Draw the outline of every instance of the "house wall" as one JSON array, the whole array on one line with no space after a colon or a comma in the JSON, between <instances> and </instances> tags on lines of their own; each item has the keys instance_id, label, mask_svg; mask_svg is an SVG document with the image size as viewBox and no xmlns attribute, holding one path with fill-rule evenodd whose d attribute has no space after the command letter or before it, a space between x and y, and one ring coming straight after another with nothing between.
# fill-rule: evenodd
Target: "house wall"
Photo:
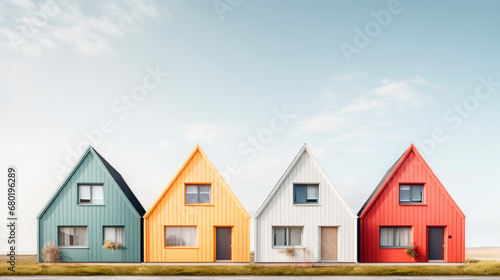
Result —
<instances>
[{"instance_id":1,"label":"house wall","mask_svg":"<svg viewBox=\"0 0 500 280\"><path fill-rule=\"evenodd\" d=\"M414 261L404 253L404 249L379 249L379 226L412 226L412 240L417 246L418 255L417 262L428 262L428 251L427 244L428 226L445 226L445 246L444 257L446 262L465 262L465 221L445 193L439 182L433 177L422 161L417 156L413 150L409 155L364 217L360 221L360 226L361 262L409 262ZM424 183L424 205L399 205L399 183ZM447 235L453 236L450 240Z\"/></svg>"},{"instance_id":2,"label":"house wall","mask_svg":"<svg viewBox=\"0 0 500 280\"><path fill-rule=\"evenodd\" d=\"M89 152L39 220L39 246L38 250L40 255L40 251L44 244L50 241L58 242L58 226L87 226L87 238L88 248L83 249L71 248L61 248L61 261L66 262L141 262L141 218L128 201L119 187L107 172L95 155ZM104 206L78 205L78 183L104 183ZM112 252L108 249L103 248L103 226L125 226L125 246Z\"/></svg>"},{"instance_id":3,"label":"house wall","mask_svg":"<svg viewBox=\"0 0 500 280\"><path fill-rule=\"evenodd\" d=\"M232 262L250 262L250 218L238 204L219 174L210 165L208 161L204 159L200 151L196 151L192 158L171 185L164 196L145 220L145 262L215 262L215 226L232 226ZM198 247L194 248L165 248L165 233L163 228L167 226L197 226ZM212 205L185 205L185 183L212 183Z\"/></svg>"},{"instance_id":4,"label":"house wall","mask_svg":"<svg viewBox=\"0 0 500 280\"><path fill-rule=\"evenodd\" d=\"M264 210L256 220L256 247L255 252L256 262L320 262L320 226L338 226L338 262L357 262L357 219L331 184L327 177L308 152L304 152L298 161ZM292 258L283 253L283 249L272 248L272 226L303 226L303 249L297 249L294 257ZM293 205L293 183L319 183L319 205Z\"/></svg>"}]
</instances>

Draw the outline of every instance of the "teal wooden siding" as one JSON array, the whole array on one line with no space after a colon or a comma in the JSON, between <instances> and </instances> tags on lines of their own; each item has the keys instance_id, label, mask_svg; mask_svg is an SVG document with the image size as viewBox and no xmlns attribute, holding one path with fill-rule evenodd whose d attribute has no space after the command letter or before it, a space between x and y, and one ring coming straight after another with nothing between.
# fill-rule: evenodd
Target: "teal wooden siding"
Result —
<instances>
[{"instance_id":1,"label":"teal wooden siding","mask_svg":"<svg viewBox=\"0 0 500 280\"><path fill-rule=\"evenodd\" d=\"M39 218L38 231L38 243L39 261L41 261L40 251L44 244L52 240L58 244L58 226L87 226L87 242L88 248L61 248L61 261L66 262L141 262L142 244L142 218L127 198L96 154L89 148L88 152L53 199ZM78 184L93 183L104 184L104 205L79 205L78 200ZM103 248L103 226L125 226L125 235L124 248L112 250Z\"/></svg>"}]
</instances>

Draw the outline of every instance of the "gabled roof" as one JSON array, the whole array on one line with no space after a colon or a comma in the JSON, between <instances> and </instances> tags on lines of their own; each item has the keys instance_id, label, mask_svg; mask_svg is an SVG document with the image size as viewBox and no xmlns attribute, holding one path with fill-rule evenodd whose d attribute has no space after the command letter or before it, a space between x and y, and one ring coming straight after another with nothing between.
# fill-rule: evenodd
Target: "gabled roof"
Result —
<instances>
[{"instance_id":1,"label":"gabled roof","mask_svg":"<svg viewBox=\"0 0 500 280\"><path fill-rule=\"evenodd\" d=\"M306 144L304 144L289 166L281 177L278 182L267 197L266 199L258 210L255 216L255 219L258 219L261 214L270 202L276 193L280 188L291 172L297 164L304 153L307 153L316 164L331 185L335 192L340 198L347 207L352 215L354 216L354 212L350 206L334 186L331 179L329 177L324 171L319 164Z\"/></svg>"},{"instance_id":2,"label":"gabled roof","mask_svg":"<svg viewBox=\"0 0 500 280\"><path fill-rule=\"evenodd\" d=\"M164 197L177 179L198 151L203 158L208 164L211 169L222 182L226 189L233 199L238 206L247 218L252 218L249 214L238 199L224 179L220 174L208 157L201 148L199 144L198 144L191 153L171 180L165 188L161 194L156 200L154 204L151 206L144 216L146 220Z\"/></svg>"},{"instance_id":3,"label":"gabled roof","mask_svg":"<svg viewBox=\"0 0 500 280\"><path fill-rule=\"evenodd\" d=\"M105 170L113 179L127 198L132 206L137 211L138 215L142 217L145 212L145 210L128 185L118 171L117 171L91 146L90 145L82 155L79 160L75 166L69 174L38 215L37 219L41 218L46 211L67 183L86 157L90 153L101 163Z\"/></svg>"},{"instance_id":4,"label":"gabled roof","mask_svg":"<svg viewBox=\"0 0 500 280\"><path fill-rule=\"evenodd\" d=\"M461 217L465 218L464 214L453 199L449 194L422 156L412 143L410 146L403 154L393 165L386 173L375 189L361 208L358 213L359 218L364 217L374 203L394 176L410 154L412 151L422 163L427 171L436 182L438 186L448 199L460 215Z\"/></svg>"},{"instance_id":5,"label":"gabled roof","mask_svg":"<svg viewBox=\"0 0 500 280\"><path fill-rule=\"evenodd\" d=\"M386 181L390 176L392 177L393 172L399 164L401 160L406 153L406 152L405 152L391 167L385 174L377 186L366 201L365 202L357 214L359 217L368 204L375 197Z\"/></svg>"},{"instance_id":6,"label":"gabled roof","mask_svg":"<svg viewBox=\"0 0 500 280\"><path fill-rule=\"evenodd\" d=\"M97 151L92 148L92 149L97 155L102 162L105 167L113 178L132 205L136 210L141 217L145 214L145 210L137 198L123 178L120 173L107 162Z\"/></svg>"}]
</instances>

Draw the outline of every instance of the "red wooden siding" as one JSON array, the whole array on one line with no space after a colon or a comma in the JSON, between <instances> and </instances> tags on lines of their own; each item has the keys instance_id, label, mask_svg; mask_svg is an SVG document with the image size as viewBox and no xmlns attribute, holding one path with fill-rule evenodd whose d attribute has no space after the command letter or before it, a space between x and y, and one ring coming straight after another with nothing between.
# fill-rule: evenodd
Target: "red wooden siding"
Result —
<instances>
[{"instance_id":1,"label":"red wooden siding","mask_svg":"<svg viewBox=\"0 0 500 280\"><path fill-rule=\"evenodd\" d=\"M395 249L379 248L379 227L384 226L412 226L412 242L417 244L418 256L416 262L428 262L428 227L437 226L444 227L444 262L465 262L465 216L453 200L414 146L412 145L401 158L392 172L383 183L378 191L367 204L360 214L360 262L412 262L413 260L405 254L404 249L399 248ZM423 204L415 205L399 205L399 184L424 184L423 199Z\"/></svg>"}]
</instances>

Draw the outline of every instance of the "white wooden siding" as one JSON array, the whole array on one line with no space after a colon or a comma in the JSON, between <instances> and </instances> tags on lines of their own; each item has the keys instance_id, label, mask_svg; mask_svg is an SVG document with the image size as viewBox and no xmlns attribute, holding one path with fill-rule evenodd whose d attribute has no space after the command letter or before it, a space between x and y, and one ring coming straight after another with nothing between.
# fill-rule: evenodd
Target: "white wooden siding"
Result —
<instances>
[{"instance_id":1,"label":"white wooden siding","mask_svg":"<svg viewBox=\"0 0 500 280\"><path fill-rule=\"evenodd\" d=\"M255 254L256 262L319 262L321 254L320 249L320 226L338 226L338 262L357 262L357 220L356 216L337 191L327 176L305 146L287 171L288 175L280 180L272 195L268 198L257 214L256 221L256 239ZM282 249L272 248L272 226L303 226L303 248L296 249L294 257L287 256ZM319 183L319 205L293 205L293 185L302 183Z\"/></svg>"}]
</instances>

